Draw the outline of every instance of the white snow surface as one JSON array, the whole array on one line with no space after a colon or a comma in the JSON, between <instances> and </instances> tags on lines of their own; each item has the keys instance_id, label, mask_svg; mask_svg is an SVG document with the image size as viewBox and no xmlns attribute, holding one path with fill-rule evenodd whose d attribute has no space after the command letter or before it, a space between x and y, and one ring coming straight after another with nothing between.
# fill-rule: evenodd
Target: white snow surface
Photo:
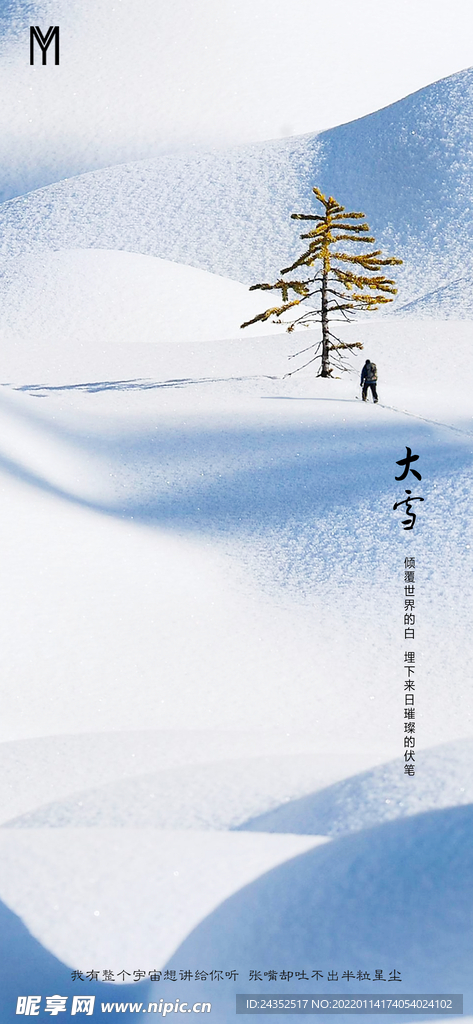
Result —
<instances>
[{"instance_id":1,"label":"white snow surface","mask_svg":"<svg viewBox=\"0 0 473 1024\"><path fill-rule=\"evenodd\" d=\"M3 880L1 897L54 954L71 965L105 964L117 974L127 962L149 972L166 962L189 932L226 899L259 876L288 859L330 841L327 837L316 837L222 832L210 833L129 829L87 829L82 831L66 828L61 830L41 829L17 833L6 830L0 832L0 861Z\"/></svg>"},{"instance_id":2,"label":"white snow surface","mask_svg":"<svg viewBox=\"0 0 473 1024\"><path fill-rule=\"evenodd\" d=\"M57 180L100 167L198 147L283 137L328 127L363 114L470 64L471 11L468 0L450 0L449 17L445 18L441 0L399 0L395 18L388 9L379 11L372 0L331 0L331 13L337 36L336 78L333 74L333 49L318 45L321 12L313 0L298 0L297 18L289 21L285 0L242 0L236 5L215 0L175 0L172 4L159 0L127 0L34 0L2 0L0 7L0 93L5 99L0 109L0 195L3 200ZM60 25L60 66L54 66L51 46L46 71L41 64L39 49L33 68L28 61L29 26ZM316 61L304 50L300 28L318 52ZM359 37L360 25L369 61L362 59L353 39Z\"/></svg>"},{"instance_id":3,"label":"white snow surface","mask_svg":"<svg viewBox=\"0 0 473 1024\"><path fill-rule=\"evenodd\" d=\"M473 803L473 746L469 739L419 751L416 759L418 774L415 787L410 786L410 778L402 773L402 763L399 759L336 783L293 801L287 800L274 810L246 822L239 826L243 830L313 834L320 833L336 837L386 822L427 811Z\"/></svg>"},{"instance_id":4,"label":"white snow surface","mask_svg":"<svg viewBox=\"0 0 473 1024\"><path fill-rule=\"evenodd\" d=\"M373 972L384 971L383 992L464 992L466 1014L473 1014L472 853L473 762L471 533L473 428L471 337L472 67L375 112L316 134L330 115L311 62L306 62L298 33L282 34L286 5L233 7L205 0L191 17L186 3L117 3L41 0L35 7L17 0L0 9L2 95L15 97L1 111L1 194L18 196L0 206L0 548L1 579L0 864L0 1018L12 1022L19 993L92 993L101 999L210 1000L215 1020L233 1021L235 991L326 991L328 970L338 971L337 992L381 992ZM270 303L249 284L270 280L301 251L300 230L289 214L314 210L313 184L366 216L380 248L405 261L395 274L400 294L385 314L340 327L342 338L363 343L347 375L327 381L316 378L314 365L287 377L310 353L287 359L316 340L314 330L288 336L280 324L239 327ZM460 0L453 0L447 25L421 0L381 39L376 5L364 0L338 26L338 94L345 119L366 108L360 88L346 92L353 20L377 36L365 68L370 97L384 48L399 46L400 25L427 22L423 42L441 34L447 64L449 38L460 35ZM416 777L404 775L404 561L416 559ZM23 38L31 20L62 25L62 67L25 65ZM238 971L237 981L149 981L149 971ZM358 373L366 356L378 364L380 403L361 404ZM405 532L393 505L410 485L419 497L415 532ZM395 481L407 447L418 454L422 480ZM291 981L247 981L251 970L307 972ZM130 982L103 985L104 970L127 971ZM72 982L71 970L98 971L102 981ZM318 19L315 5L303 0L298 15ZM343 979L346 970L370 972L363 982ZM274 103L274 73L285 100ZM331 16L346 8L346 0L333 0ZM423 81L420 55L411 81Z\"/></svg>"},{"instance_id":5,"label":"white snow surface","mask_svg":"<svg viewBox=\"0 0 473 1024\"><path fill-rule=\"evenodd\" d=\"M367 117L322 134L202 154L121 165L52 185L1 206L0 327L1 642L3 661L0 744L0 954L12 967L5 982L7 993L71 991L70 970L238 969L237 991L245 990L248 969L391 971L403 972L397 991L462 991L471 1014L471 834L473 722L468 667L472 661L471 523L473 430L470 304L471 69ZM314 183L366 214L380 245L405 260L394 314L341 326L341 337L364 344L347 375L324 382L311 367L287 377L308 355L287 359L316 340L314 330L289 336L273 324L241 331L239 325L267 305L247 285L275 274L300 247L289 213L307 208ZM417 776L403 775L404 558L416 557ZM233 987L186 982L185 997L211 999L220 1020L234 1019ZM378 364L380 404L361 404L358 373L366 356ZM415 531L406 533L393 506L410 484L420 496ZM422 481L395 482L407 447L418 454ZM155 987L158 998L184 997L171 981Z\"/></svg>"},{"instance_id":6,"label":"white snow surface","mask_svg":"<svg viewBox=\"0 0 473 1024\"><path fill-rule=\"evenodd\" d=\"M468 69L427 87L379 111L324 132L235 147L195 152L118 165L64 180L3 204L0 210L0 250L6 274L11 257L53 249L78 248L121 249L189 265L248 284L271 279L300 252L300 226L290 221L291 212L309 212L316 207L311 191L313 185L334 196L348 209L364 211L377 242L387 255L402 257L405 266L396 269L400 305L405 306L466 276L471 266L472 223L470 201L472 190L472 103L473 69ZM464 317L469 307L469 297L453 286L449 316ZM435 307L428 303L421 315L435 316Z\"/></svg>"},{"instance_id":7,"label":"white snow surface","mask_svg":"<svg viewBox=\"0 0 473 1024\"><path fill-rule=\"evenodd\" d=\"M378 320L345 326L344 337L365 343L348 375L324 382L311 367L287 379L288 355L314 340L314 332L224 339L228 304L246 303L243 285L143 255L92 251L17 258L3 282L1 437L2 650L5 667L2 697L0 888L12 957L32 948L59 959L58 985L70 984L70 969L240 968L239 992L248 968L402 970L402 991L459 990L469 952L470 838L472 703L465 669L472 659L471 511L472 381L469 328L466 322ZM415 555L418 584L418 777L403 777L404 558ZM412 534L404 532L394 506L406 484L394 481L408 445L419 455L422 481L413 483L425 499ZM367 355L378 364L380 405L359 402L358 372ZM233 989L189 985L185 994L203 990L227 1020L234 1012ZM403 942L400 884L409 909L409 942ZM184 340L195 316L209 340ZM148 319L148 342L127 338ZM445 935L456 952L455 966L447 959ZM357 895L341 910L348 889ZM405 865L416 862L411 881Z\"/></svg>"},{"instance_id":8,"label":"white snow surface","mask_svg":"<svg viewBox=\"0 0 473 1024\"><path fill-rule=\"evenodd\" d=\"M104 340L109 343L199 342L243 336L239 326L267 307L259 292L250 292L245 285L189 266L129 252L89 249L85 250L63 250L19 257L9 262L0 281L0 335L19 373L26 367L45 371L45 348L63 372L71 371L76 349L80 351ZM273 335L286 329L270 323L259 323L248 329L250 337ZM38 329L46 320L48 324L46 340Z\"/></svg>"},{"instance_id":9,"label":"white snow surface","mask_svg":"<svg viewBox=\"0 0 473 1024\"><path fill-rule=\"evenodd\" d=\"M416 319L429 319L436 317L445 320L473 319L473 279L470 273L456 279L437 289L403 306L399 304L393 311L394 315Z\"/></svg>"},{"instance_id":10,"label":"white snow surface","mask_svg":"<svg viewBox=\"0 0 473 1024\"><path fill-rule=\"evenodd\" d=\"M466 1011L471 1007L471 906L472 864L471 849L472 805L418 815L351 835L310 851L270 871L226 901L193 932L173 957L173 963L230 962L241 964L243 977L248 978L252 963L261 965L261 980L246 986L246 992L335 992L356 998L357 990L398 999L404 993L463 992ZM224 994L214 987L212 1011L230 1016L228 986ZM293 981L270 983L264 972L293 970ZM342 971L356 973L359 963L370 976L369 981L342 980ZM169 998L170 983L154 986L155 996ZM197 998L198 982L186 988L186 998ZM295 972L304 970L310 980L294 982ZM389 982L395 968L402 976L402 983ZM326 982L329 970L336 970L339 981ZM233 994L242 989L239 978L230 987ZM324 973L317 983L311 980L315 969ZM384 983L374 981L375 970L381 970ZM322 1020L329 1021L331 1014L321 1014ZM405 1019L405 1014L393 1016L396 1021Z\"/></svg>"}]
</instances>

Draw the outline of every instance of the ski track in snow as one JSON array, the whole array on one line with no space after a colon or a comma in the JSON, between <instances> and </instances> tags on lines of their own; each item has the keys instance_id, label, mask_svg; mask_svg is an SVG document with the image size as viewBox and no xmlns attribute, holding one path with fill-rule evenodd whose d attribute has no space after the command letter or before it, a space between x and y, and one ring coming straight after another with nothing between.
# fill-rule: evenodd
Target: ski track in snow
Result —
<instances>
[{"instance_id":1,"label":"ski track in snow","mask_svg":"<svg viewBox=\"0 0 473 1024\"><path fill-rule=\"evenodd\" d=\"M409 416L424 422L430 423L436 426L444 427L466 436L473 437L473 432L464 430L451 424L449 424L417 415L404 409L400 409L393 406L388 406L380 402L379 404L382 408L389 409L397 413L401 413L402 415Z\"/></svg>"}]
</instances>

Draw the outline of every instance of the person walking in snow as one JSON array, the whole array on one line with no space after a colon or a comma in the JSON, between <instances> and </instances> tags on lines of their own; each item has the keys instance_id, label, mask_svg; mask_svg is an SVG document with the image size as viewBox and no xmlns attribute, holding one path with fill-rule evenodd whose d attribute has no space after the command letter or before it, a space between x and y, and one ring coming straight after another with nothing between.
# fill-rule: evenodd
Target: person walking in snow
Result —
<instances>
[{"instance_id":1,"label":"person walking in snow","mask_svg":"<svg viewBox=\"0 0 473 1024\"><path fill-rule=\"evenodd\" d=\"M374 404L378 402L378 397L376 385L377 381L377 369L376 364L367 359L362 369L361 374L360 386L362 387L362 397L363 401L367 401L368 386L371 390Z\"/></svg>"}]
</instances>

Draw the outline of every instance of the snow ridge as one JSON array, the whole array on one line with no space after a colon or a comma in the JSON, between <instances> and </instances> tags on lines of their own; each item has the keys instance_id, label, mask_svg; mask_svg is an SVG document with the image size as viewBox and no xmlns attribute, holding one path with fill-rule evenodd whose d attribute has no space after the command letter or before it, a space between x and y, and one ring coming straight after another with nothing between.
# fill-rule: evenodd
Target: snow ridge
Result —
<instances>
[{"instance_id":1,"label":"snow ridge","mask_svg":"<svg viewBox=\"0 0 473 1024\"><path fill-rule=\"evenodd\" d=\"M470 258L472 239L470 200L473 188L473 69L468 69L427 87L375 113L322 133L182 157L167 155L154 160L116 166L66 180L8 202L0 208L1 252L4 258L54 248L116 248L146 254L186 264L246 283L270 278L300 249L299 230L290 220L290 213L310 209L312 184L335 195L345 205L364 211L380 247L406 261L397 276L402 306L462 276ZM452 301L456 310L462 304L461 296Z\"/></svg>"}]
</instances>

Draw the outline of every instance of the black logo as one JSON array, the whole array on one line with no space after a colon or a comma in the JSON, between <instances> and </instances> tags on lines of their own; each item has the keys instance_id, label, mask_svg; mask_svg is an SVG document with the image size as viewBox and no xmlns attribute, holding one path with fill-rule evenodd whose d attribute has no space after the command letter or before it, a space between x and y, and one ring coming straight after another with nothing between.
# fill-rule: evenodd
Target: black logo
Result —
<instances>
[{"instance_id":1,"label":"black logo","mask_svg":"<svg viewBox=\"0 0 473 1024\"><path fill-rule=\"evenodd\" d=\"M55 43L55 65L59 65L59 26L50 26L44 37L41 30L38 26L30 26L30 65L34 65L34 41L36 40L40 47L42 52L42 64L46 66L47 60L47 50L54 38Z\"/></svg>"}]
</instances>

